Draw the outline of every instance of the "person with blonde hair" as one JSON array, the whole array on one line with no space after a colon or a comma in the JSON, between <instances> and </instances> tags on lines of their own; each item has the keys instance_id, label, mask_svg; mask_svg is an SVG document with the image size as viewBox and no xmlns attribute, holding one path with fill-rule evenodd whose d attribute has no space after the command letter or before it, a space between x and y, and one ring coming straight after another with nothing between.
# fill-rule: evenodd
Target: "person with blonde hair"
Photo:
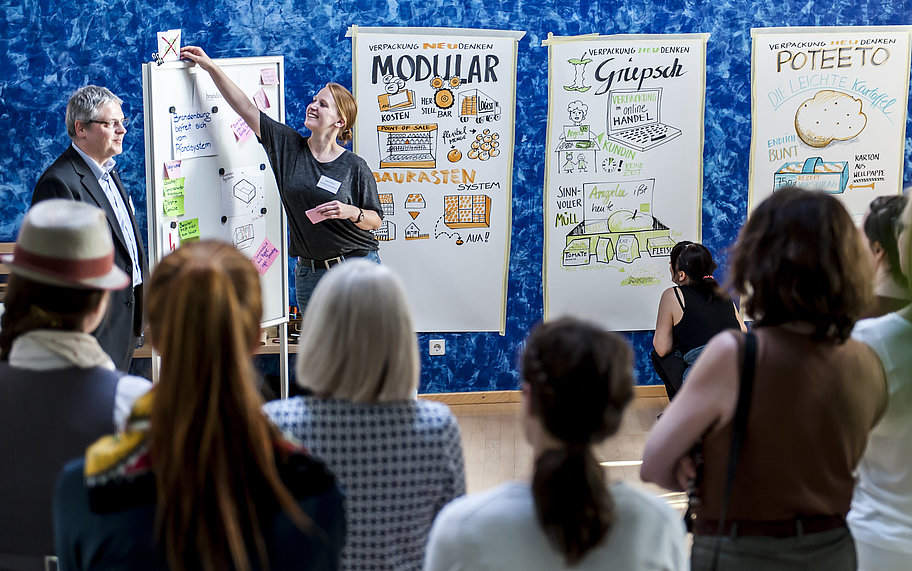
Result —
<instances>
[{"instance_id":1,"label":"person with blonde hair","mask_svg":"<svg viewBox=\"0 0 912 571\"><path fill-rule=\"evenodd\" d=\"M912 464L909 459L912 455L912 303L880 317L858 321L852 333L852 337L871 346L880 358L885 370L890 396L884 417L873 430L858 468L858 476L847 521L855 540L860 571L900 571L909 569L912 558ZM896 221L898 231L898 250L894 259L895 269L900 271L907 288L912 282L912 201L906 200L904 210Z\"/></svg>"},{"instance_id":2,"label":"person with blonde hair","mask_svg":"<svg viewBox=\"0 0 912 571\"><path fill-rule=\"evenodd\" d=\"M603 469L596 459L592 448L618 431L625 409L633 395L633 352L621 337L594 324L572 318L565 318L537 325L527 339L521 358L523 426L534 455L534 471L530 482L513 482L450 502L436 519L430 536L425 569L429 571L472 570L495 570L548 571L565 569L682 570L686 567L684 527L678 515L663 502L622 482L607 485Z\"/></svg>"},{"instance_id":3,"label":"person with blonde hair","mask_svg":"<svg viewBox=\"0 0 912 571\"><path fill-rule=\"evenodd\" d=\"M363 260L353 260L334 267L318 285L304 318L298 348L296 369L297 383L312 394L268 403L264 409L282 430L300 440L327 463L345 490L348 536L342 559L341 569L400 570L421 568L428 534L435 516L445 504L466 491L461 440L455 419L445 404L413 399L420 378L416 339L402 284L391 270Z\"/></svg>"},{"instance_id":4,"label":"person with blonde hair","mask_svg":"<svg viewBox=\"0 0 912 571\"><path fill-rule=\"evenodd\" d=\"M722 332L708 343L683 387L649 433L640 470L642 479L678 491L693 486L692 503L694 540L691 555L692 569L783 570L855 570L855 546L846 522L854 484L854 470L864 451L869 433L887 406L884 373L875 351L848 336L873 296L871 270L861 237L845 207L831 194L783 187L759 204L742 228L732 255L730 279L737 293L746 296L745 308L755 320L752 333ZM703 441L701 473L691 452L699 441Z\"/></svg>"},{"instance_id":5,"label":"person with blonde hair","mask_svg":"<svg viewBox=\"0 0 912 571\"><path fill-rule=\"evenodd\" d=\"M336 569L344 537L343 499L332 475L301 446L283 438L262 412L251 355L259 340L262 305L258 273L250 261L231 245L216 241L203 241L182 246L159 263L149 283L148 335L162 359L160 380L154 389L138 400L123 434L103 438L88 448L84 459L69 463L58 481L54 504L56 546L62 569L118 568L187 570Z\"/></svg>"},{"instance_id":6,"label":"person with blonde hair","mask_svg":"<svg viewBox=\"0 0 912 571\"><path fill-rule=\"evenodd\" d=\"M13 253L0 258L11 270L0 327L0 467L0 570L43 569L44 558L54 553L51 504L55 479L67 460L81 453L93 440L124 425L133 401L152 387L150 382L115 370L115 363L92 334L105 317L113 292L128 287L131 278L115 264L115 247L104 211L88 203L52 198L34 205L26 214Z\"/></svg>"},{"instance_id":7,"label":"person with blonde hair","mask_svg":"<svg viewBox=\"0 0 912 571\"><path fill-rule=\"evenodd\" d=\"M379 263L378 244L371 231L380 227L383 215L375 180L371 169L363 159L339 144L352 140L357 111L355 99L347 89L336 83L329 83L317 93L306 109L304 125L312 134L306 138L292 128L270 118L197 46L184 46L180 52L181 57L194 62L207 72L232 109L243 119L255 134L267 153L288 218L290 235L289 255L297 257L295 269L295 294L299 309L303 313L316 285L329 268L346 259L363 258Z\"/></svg>"}]
</instances>

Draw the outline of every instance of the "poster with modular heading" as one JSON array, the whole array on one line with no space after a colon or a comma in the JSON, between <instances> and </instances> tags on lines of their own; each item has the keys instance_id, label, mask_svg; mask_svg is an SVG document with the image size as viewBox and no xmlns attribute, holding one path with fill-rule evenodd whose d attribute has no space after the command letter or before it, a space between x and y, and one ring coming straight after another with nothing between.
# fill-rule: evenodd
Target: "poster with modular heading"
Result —
<instances>
[{"instance_id":1,"label":"poster with modular heading","mask_svg":"<svg viewBox=\"0 0 912 571\"><path fill-rule=\"evenodd\" d=\"M568 315L592 319L613 330L653 330L656 310L662 291L670 285L669 254L677 240L701 240L703 120L705 81L705 57L708 34L679 34L675 35L649 35L550 37L542 43L549 48L549 108L544 200L544 312L546 320Z\"/></svg>"},{"instance_id":2,"label":"poster with modular heading","mask_svg":"<svg viewBox=\"0 0 912 571\"><path fill-rule=\"evenodd\" d=\"M355 128L355 152L367 161L376 179L384 217L382 225L374 234L379 243L382 263L393 268L404 281L417 332L504 331L511 224L511 197L517 45L524 32L433 28L368 28L352 26L348 33L353 42L353 87L359 110Z\"/></svg>"},{"instance_id":3,"label":"poster with modular heading","mask_svg":"<svg viewBox=\"0 0 912 571\"><path fill-rule=\"evenodd\" d=\"M752 30L752 124L749 211L780 187L793 186L824 191L839 198L859 223L872 199L878 196L899 193L902 187L907 106L910 75L910 26L874 27L769 28Z\"/></svg>"}]
</instances>

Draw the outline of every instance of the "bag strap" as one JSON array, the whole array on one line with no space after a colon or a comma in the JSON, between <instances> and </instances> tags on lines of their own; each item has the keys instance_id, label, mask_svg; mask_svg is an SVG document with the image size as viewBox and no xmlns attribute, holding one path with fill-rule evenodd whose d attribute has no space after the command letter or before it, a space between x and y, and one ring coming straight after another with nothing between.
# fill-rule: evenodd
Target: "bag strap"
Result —
<instances>
[{"instance_id":1,"label":"bag strap","mask_svg":"<svg viewBox=\"0 0 912 571\"><path fill-rule=\"evenodd\" d=\"M727 517L729 505L739 458L745 434L755 375L757 344L756 337L751 331L744 335L744 357L740 377L738 398L733 425L733 432L729 456L725 486L723 495L717 534L718 538L714 552L711 569L716 569L721 545L722 536Z\"/></svg>"},{"instance_id":2,"label":"bag strap","mask_svg":"<svg viewBox=\"0 0 912 571\"><path fill-rule=\"evenodd\" d=\"M680 290L681 289L677 286L676 285L673 289L674 292L678 302L682 310L684 310L685 306L681 297Z\"/></svg>"}]
</instances>

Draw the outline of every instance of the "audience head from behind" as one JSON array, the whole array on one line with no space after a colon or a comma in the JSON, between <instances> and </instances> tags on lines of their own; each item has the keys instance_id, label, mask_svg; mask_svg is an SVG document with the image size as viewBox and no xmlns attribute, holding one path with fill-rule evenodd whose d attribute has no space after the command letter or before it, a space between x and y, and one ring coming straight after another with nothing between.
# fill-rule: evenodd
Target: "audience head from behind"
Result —
<instances>
[{"instance_id":1,"label":"audience head from behind","mask_svg":"<svg viewBox=\"0 0 912 571\"><path fill-rule=\"evenodd\" d=\"M419 364L414 327L401 281L389 268L364 260L349 260L335 267L322 278L316 288L304 316L299 340L296 372L298 384L318 396L358 402L386 402L411 399L417 390L419 378Z\"/></svg>"},{"instance_id":2,"label":"audience head from behind","mask_svg":"<svg viewBox=\"0 0 912 571\"><path fill-rule=\"evenodd\" d=\"M206 569L263 567L268 559L261 524L267 507L278 506L302 529L309 523L279 476L274 457L275 429L261 412L262 402L255 385L256 374L250 357L259 340L262 305L258 273L250 261L231 245L217 240L188 243L161 260L150 279L148 302L148 336L162 358L160 380L155 390L149 425L150 460L154 469L156 492L156 519L167 562L172 569L184 568L195 560Z\"/></svg>"},{"instance_id":3,"label":"audience head from behind","mask_svg":"<svg viewBox=\"0 0 912 571\"><path fill-rule=\"evenodd\" d=\"M624 409L631 399L633 390L632 351L622 338L593 324L569 317L538 325L528 337L521 359L525 430L536 456L532 484L537 519L551 543L563 556L568 565L575 564L610 531L614 517L614 505L600 466L593 456L592 446L618 431Z\"/></svg>"},{"instance_id":4,"label":"audience head from behind","mask_svg":"<svg viewBox=\"0 0 912 571\"><path fill-rule=\"evenodd\" d=\"M855 323L873 300L873 269L865 261L871 257L851 217L839 200L829 194L789 187L778 190L758 205L742 228L732 254L730 280L735 290L746 297L745 311L754 318L757 325L773 326L791 322L809 324L816 339L841 343L847 339Z\"/></svg>"},{"instance_id":5,"label":"audience head from behind","mask_svg":"<svg viewBox=\"0 0 912 571\"><path fill-rule=\"evenodd\" d=\"M702 244L689 241L681 241L674 246L670 255L670 264L673 282L679 286L686 285L694 288L709 300L718 297L727 297L712 275L717 268L711 252Z\"/></svg>"},{"instance_id":6,"label":"audience head from behind","mask_svg":"<svg viewBox=\"0 0 912 571\"><path fill-rule=\"evenodd\" d=\"M2 256L2 261L9 265L11 274L5 299L5 310L0 321L0 360L8 360L13 343L20 335L39 330L67 331L91 333L101 323L107 309L108 291L127 287L129 277L113 264L114 247L104 212L86 203L59 199L38 203L28 211L21 227L13 254Z\"/></svg>"},{"instance_id":7,"label":"audience head from behind","mask_svg":"<svg viewBox=\"0 0 912 571\"><path fill-rule=\"evenodd\" d=\"M883 267L885 272L900 286L907 287L907 281L899 264L899 249L897 243L898 236L901 229L901 216L909 200L905 195L878 196L870 204L869 209L865 216L862 226L878 267Z\"/></svg>"}]
</instances>

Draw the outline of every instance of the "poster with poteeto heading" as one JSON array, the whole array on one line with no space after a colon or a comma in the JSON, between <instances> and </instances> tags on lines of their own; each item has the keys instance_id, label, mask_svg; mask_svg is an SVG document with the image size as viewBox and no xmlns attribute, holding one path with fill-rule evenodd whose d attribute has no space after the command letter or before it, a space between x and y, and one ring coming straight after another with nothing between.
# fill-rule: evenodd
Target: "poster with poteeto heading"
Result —
<instances>
[{"instance_id":1,"label":"poster with poteeto heading","mask_svg":"<svg viewBox=\"0 0 912 571\"><path fill-rule=\"evenodd\" d=\"M773 28L752 30L752 126L749 210L780 188L794 186L830 193L840 199L856 220L860 221L874 197L901 192L910 70L910 26L890 27Z\"/></svg>"},{"instance_id":2,"label":"poster with poteeto heading","mask_svg":"<svg viewBox=\"0 0 912 571\"><path fill-rule=\"evenodd\" d=\"M546 320L568 315L594 320L614 330L654 329L657 304L663 290L670 285L669 254L677 240L700 240L706 34L658 35L551 37L543 43L549 47L549 108L544 207L545 250L544 261L544 311Z\"/></svg>"},{"instance_id":3,"label":"poster with poteeto heading","mask_svg":"<svg viewBox=\"0 0 912 571\"><path fill-rule=\"evenodd\" d=\"M355 151L368 162L375 177L384 214L383 226L373 233L380 243L381 262L393 268L404 282L417 331L444 332L469 331L504 331L511 220L511 196L517 44L524 32L430 28L350 28L349 35L353 38L354 92L360 110L355 127Z\"/></svg>"}]
</instances>

